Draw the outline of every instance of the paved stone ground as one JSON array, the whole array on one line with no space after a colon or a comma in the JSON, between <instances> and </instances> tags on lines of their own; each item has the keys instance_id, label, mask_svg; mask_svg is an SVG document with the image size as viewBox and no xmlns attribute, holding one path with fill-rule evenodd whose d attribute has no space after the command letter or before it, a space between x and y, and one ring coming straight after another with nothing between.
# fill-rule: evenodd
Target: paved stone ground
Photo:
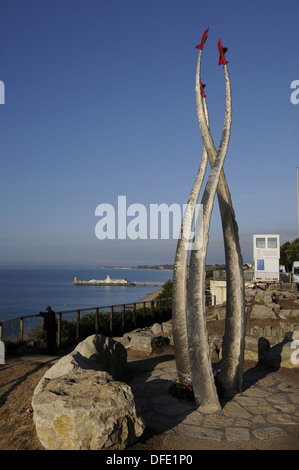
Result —
<instances>
[{"instance_id":1,"label":"paved stone ground","mask_svg":"<svg viewBox=\"0 0 299 470\"><path fill-rule=\"evenodd\" d=\"M176 377L176 368L173 354L171 350L169 353L156 357L145 358L143 354L128 358L128 381L133 391L138 406L145 420L148 432L144 439L137 443L128 450L170 450L239 449L278 449L299 450L299 370L287 371L289 369L269 370L255 366L254 362L247 364L243 378L243 392L236 395L229 401L221 401L222 411L216 414L205 414L196 409L192 401L179 399L169 394L169 389ZM60 357L38 356L29 356L21 359L39 362L55 362Z\"/></svg>"},{"instance_id":2,"label":"paved stone ground","mask_svg":"<svg viewBox=\"0 0 299 470\"><path fill-rule=\"evenodd\" d=\"M135 396L137 404L145 420L147 428L157 434L166 432L177 438L178 436L217 441L242 441L272 439L286 437L292 427L299 424L299 383L292 377L285 376L277 371L271 371L258 367L253 367L244 372L243 387L243 392L236 395L229 401L221 402L222 411L212 414L205 414L196 409L192 401L177 398L169 394L168 391L176 376L176 370L174 361L162 362L153 370L138 374L129 383Z\"/></svg>"}]
</instances>

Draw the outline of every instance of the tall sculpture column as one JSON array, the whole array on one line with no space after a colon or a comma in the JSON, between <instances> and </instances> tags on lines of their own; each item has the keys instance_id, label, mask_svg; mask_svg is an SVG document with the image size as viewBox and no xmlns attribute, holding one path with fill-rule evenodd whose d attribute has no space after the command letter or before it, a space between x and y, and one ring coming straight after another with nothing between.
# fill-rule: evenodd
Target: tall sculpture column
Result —
<instances>
[{"instance_id":1,"label":"tall sculpture column","mask_svg":"<svg viewBox=\"0 0 299 470\"><path fill-rule=\"evenodd\" d=\"M201 202L203 206L203 216L201 221L198 217L197 224L202 224L202 244L196 249L191 251L189 273L187 301L187 322L189 353L192 382L195 401L198 406L208 408L209 412L218 410L220 406L213 373L211 360L209 352L208 334L206 321L205 292L206 262L206 257L210 224L214 201L215 196L222 168L227 152L230 135L231 121L231 93L229 76L226 68L225 73L226 97L226 103L224 123L220 145L209 176ZM196 88L199 84L200 60L203 49L199 49L199 64L196 76Z\"/></svg>"},{"instance_id":2,"label":"tall sculpture column","mask_svg":"<svg viewBox=\"0 0 299 470\"><path fill-rule=\"evenodd\" d=\"M219 382L228 394L240 391L242 386L244 348L245 340L245 289L243 273L243 263L239 241L238 230L230 194L222 167L227 153L230 136L232 113L232 106L230 80L225 55L227 49L222 47L221 40L218 41L219 61L224 67L226 97L224 122L220 145L217 153L210 133L207 106L201 80L201 60L203 47L207 39L208 29L203 34L201 45L196 46L199 50L196 72L195 89L197 115L204 146L200 167L188 201L187 210L184 216L176 252L173 282L173 332L175 353L178 376L182 377L190 372L196 404L207 411L212 412L221 408L216 390L209 349L205 305L205 275L206 257L211 216L216 192L218 197L223 231L227 277L227 300L225 329L221 367ZM199 195L207 165L207 158L210 163L211 169L201 202L203 209L202 218L198 217L196 224L196 234L201 223L202 243L196 246L191 245L191 252L188 278L188 261L189 251L185 249L190 240L191 228L195 213L195 208Z\"/></svg>"},{"instance_id":3,"label":"tall sculpture column","mask_svg":"<svg viewBox=\"0 0 299 470\"><path fill-rule=\"evenodd\" d=\"M172 296L172 330L176 363L178 377L183 377L190 374L190 369L188 349L187 330L186 320L187 298L187 281L188 265L189 249L191 234L191 230L197 203L200 191L205 174L207 165L207 154L204 147L202 157L198 173L189 197L180 232L180 236L178 240L175 258L173 277ZM206 105L204 110L206 122L208 123L208 111Z\"/></svg>"},{"instance_id":4,"label":"tall sculpture column","mask_svg":"<svg viewBox=\"0 0 299 470\"><path fill-rule=\"evenodd\" d=\"M239 241L238 229L229 191L223 170L220 175L217 189L217 193L222 222L224 241L226 264L227 288L226 319L221 368L219 380L223 388L228 394L240 391L242 386L243 364L245 337L245 291L243 269L243 263ZM214 164L217 152L207 124L201 99L200 88L201 50L199 51L196 75L196 100L198 120L205 148L207 152L209 161L212 169ZM229 82L227 63L224 53L228 50L223 48L219 38L218 47L220 55L219 64L223 64L226 78Z\"/></svg>"}]
</instances>

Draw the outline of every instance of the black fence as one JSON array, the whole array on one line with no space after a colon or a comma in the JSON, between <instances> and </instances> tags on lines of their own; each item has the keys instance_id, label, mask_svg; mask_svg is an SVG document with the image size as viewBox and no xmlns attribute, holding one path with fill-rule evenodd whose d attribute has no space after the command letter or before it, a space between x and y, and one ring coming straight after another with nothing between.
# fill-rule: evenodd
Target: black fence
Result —
<instances>
[{"instance_id":1,"label":"black fence","mask_svg":"<svg viewBox=\"0 0 299 470\"><path fill-rule=\"evenodd\" d=\"M171 298L166 298L132 303L70 310L55 312L56 318L56 346L58 350L69 345L77 343L88 336L95 333L100 333L106 336L121 336L125 333L134 329L148 326L156 322L166 321L170 319L172 310L171 302ZM43 318L38 315L32 315L22 316L0 322L0 341L3 341L8 346L19 345L23 342L27 343L32 341L32 348L37 341L42 345L45 341L45 337L43 329Z\"/></svg>"}]
</instances>

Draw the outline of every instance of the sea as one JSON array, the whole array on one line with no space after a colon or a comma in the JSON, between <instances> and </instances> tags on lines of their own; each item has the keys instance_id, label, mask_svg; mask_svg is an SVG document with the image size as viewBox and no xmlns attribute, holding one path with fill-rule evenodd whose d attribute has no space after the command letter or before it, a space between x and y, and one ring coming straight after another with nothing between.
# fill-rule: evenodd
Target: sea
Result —
<instances>
[{"instance_id":1,"label":"sea","mask_svg":"<svg viewBox=\"0 0 299 470\"><path fill-rule=\"evenodd\" d=\"M168 271L149 269L77 267L38 267L34 268L22 267L0 267L0 322L22 316L35 315L44 310L49 304L54 312L106 306L137 302L159 289L163 285L109 286L74 286L73 281L75 276L80 280L87 281L93 279L104 280L108 274L113 278L124 278L131 282L165 282L173 277L172 271Z\"/></svg>"}]
</instances>

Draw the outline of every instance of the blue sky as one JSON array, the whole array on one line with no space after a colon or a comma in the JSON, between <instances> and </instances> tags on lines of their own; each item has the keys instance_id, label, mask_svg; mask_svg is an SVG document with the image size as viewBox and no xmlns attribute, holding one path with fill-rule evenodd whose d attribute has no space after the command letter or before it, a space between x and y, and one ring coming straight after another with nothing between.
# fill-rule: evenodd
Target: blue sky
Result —
<instances>
[{"instance_id":1,"label":"blue sky","mask_svg":"<svg viewBox=\"0 0 299 470\"><path fill-rule=\"evenodd\" d=\"M0 106L0 222L0 265L130 265L174 262L176 240L97 240L95 208L104 202L117 206L117 195L126 195L128 204L186 204L200 162L202 143L196 115L194 86L198 44L205 29L210 28L203 55L202 74L209 108L211 133L218 147L223 123L225 91L222 65L218 66L218 37L228 49L227 56L233 96L233 120L230 144L224 167L238 223L244 262L252 262L252 234L257 233L280 233L281 243L298 237L298 220L296 168L299 164L298 143L299 106L291 103L291 82L299 79L298 32L299 0L265 1L134 0L0 0L0 80L5 84L5 104ZM224 252L218 204L216 199L212 218L207 263L224 263Z\"/></svg>"}]
</instances>

